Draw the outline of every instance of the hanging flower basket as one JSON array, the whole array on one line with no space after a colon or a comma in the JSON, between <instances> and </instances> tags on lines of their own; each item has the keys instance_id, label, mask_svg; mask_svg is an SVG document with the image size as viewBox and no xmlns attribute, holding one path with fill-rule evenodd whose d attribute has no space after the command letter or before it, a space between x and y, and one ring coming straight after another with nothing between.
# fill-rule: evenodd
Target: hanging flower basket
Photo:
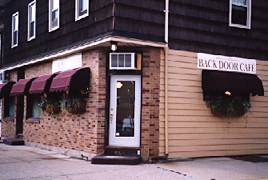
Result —
<instances>
[{"instance_id":1,"label":"hanging flower basket","mask_svg":"<svg viewBox=\"0 0 268 180\"><path fill-rule=\"evenodd\" d=\"M211 110L212 114L218 117L240 117L247 113L249 110L251 106L249 99L250 98L236 97L227 97L222 96L218 97L210 97L208 101L207 99L207 105Z\"/></svg>"},{"instance_id":2,"label":"hanging flower basket","mask_svg":"<svg viewBox=\"0 0 268 180\"><path fill-rule=\"evenodd\" d=\"M50 99L44 99L40 105L43 111L49 114L50 115L55 115L60 113L61 112L61 108L60 103L54 100Z\"/></svg>"},{"instance_id":3,"label":"hanging flower basket","mask_svg":"<svg viewBox=\"0 0 268 180\"><path fill-rule=\"evenodd\" d=\"M65 108L67 111L68 112L74 114L82 114L86 112L86 99L84 98L69 98L66 100L66 104Z\"/></svg>"}]
</instances>

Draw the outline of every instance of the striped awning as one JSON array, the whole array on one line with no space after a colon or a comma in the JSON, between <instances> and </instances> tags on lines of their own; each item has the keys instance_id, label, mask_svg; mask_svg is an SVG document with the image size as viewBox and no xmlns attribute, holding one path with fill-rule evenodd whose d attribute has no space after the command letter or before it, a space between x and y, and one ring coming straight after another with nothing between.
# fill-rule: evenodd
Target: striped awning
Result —
<instances>
[{"instance_id":1,"label":"striped awning","mask_svg":"<svg viewBox=\"0 0 268 180\"><path fill-rule=\"evenodd\" d=\"M86 68L80 68L61 72L54 78L53 78L49 92L62 92L73 93L80 92L81 90L89 87L90 73L90 68Z\"/></svg>"},{"instance_id":2,"label":"striped awning","mask_svg":"<svg viewBox=\"0 0 268 180\"><path fill-rule=\"evenodd\" d=\"M10 95L12 96L25 95L27 94L32 82L35 78L30 78L32 79L20 79L17 83L16 82L13 86L11 90L11 91Z\"/></svg>"}]
</instances>

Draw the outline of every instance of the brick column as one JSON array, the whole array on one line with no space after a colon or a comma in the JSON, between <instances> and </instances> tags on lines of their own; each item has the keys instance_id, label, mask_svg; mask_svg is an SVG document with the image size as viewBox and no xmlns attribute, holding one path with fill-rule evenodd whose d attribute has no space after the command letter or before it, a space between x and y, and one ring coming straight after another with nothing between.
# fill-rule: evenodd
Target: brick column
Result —
<instances>
[{"instance_id":1,"label":"brick column","mask_svg":"<svg viewBox=\"0 0 268 180\"><path fill-rule=\"evenodd\" d=\"M143 55L143 65L142 98L142 106L141 129L141 139L142 157L145 161L152 157L158 156L159 146L159 109L160 87L160 49L153 48L149 48L144 50Z\"/></svg>"}]
</instances>

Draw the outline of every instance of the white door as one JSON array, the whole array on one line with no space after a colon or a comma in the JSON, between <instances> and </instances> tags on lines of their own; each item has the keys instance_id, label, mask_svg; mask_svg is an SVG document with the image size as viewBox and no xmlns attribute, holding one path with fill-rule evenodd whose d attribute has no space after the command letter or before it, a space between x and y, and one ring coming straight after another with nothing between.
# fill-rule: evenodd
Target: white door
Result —
<instances>
[{"instance_id":1,"label":"white door","mask_svg":"<svg viewBox=\"0 0 268 180\"><path fill-rule=\"evenodd\" d=\"M141 101L141 77L138 75L111 75L110 90L110 108L109 131L109 146L135 147L140 147L140 123Z\"/></svg>"}]
</instances>

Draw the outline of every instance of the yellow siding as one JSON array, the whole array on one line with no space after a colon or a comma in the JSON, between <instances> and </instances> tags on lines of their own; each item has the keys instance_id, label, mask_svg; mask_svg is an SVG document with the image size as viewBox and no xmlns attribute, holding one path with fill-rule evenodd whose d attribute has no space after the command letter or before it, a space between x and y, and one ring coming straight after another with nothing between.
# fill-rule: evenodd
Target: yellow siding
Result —
<instances>
[{"instance_id":1,"label":"yellow siding","mask_svg":"<svg viewBox=\"0 0 268 180\"><path fill-rule=\"evenodd\" d=\"M252 107L249 112L244 117L237 119L222 119L213 116L203 100L201 84L201 70L197 69L197 54L189 52L169 50L168 59L168 120L169 158L184 157L219 156L245 154L261 154L268 153L268 65L268 61L257 61L257 74L262 79L265 91L265 97L251 97L251 103ZM161 62L160 103L160 144L159 149L160 155L164 155L165 145L164 102L165 98L164 89L164 61Z\"/></svg>"}]
</instances>

